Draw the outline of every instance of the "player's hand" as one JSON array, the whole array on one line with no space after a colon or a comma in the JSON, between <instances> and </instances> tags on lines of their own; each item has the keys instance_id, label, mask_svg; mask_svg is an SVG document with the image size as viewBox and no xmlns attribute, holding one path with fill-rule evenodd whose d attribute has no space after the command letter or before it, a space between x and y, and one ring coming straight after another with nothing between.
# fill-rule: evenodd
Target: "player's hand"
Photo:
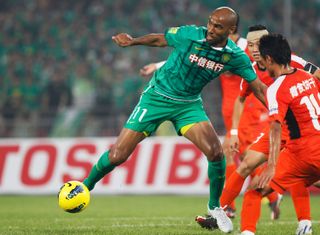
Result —
<instances>
[{"instance_id":1,"label":"player's hand","mask_svg":"<svg viewBox=\"0 0 320 235\"><path fill-rule=\"evenodd\" d=\"M142 68L140 70L140 74L145 77L151 74L155 71L157 70L156 64L155 63L151 63L151 64L146 65Z\"/></svg>"},{"instance_id":2,"label":"player's hand","mask_svg":"<svg viewBox=\"0 0 320 235\"><path fill-rule=\"evenodd\" d=\"M268 184L273 177L275 173L275 166L268 165L265 170L264 170L260 176L259 180L258 181L258 188L263 188L268 185Z\"/></svg>"},{"instance_id":3,"label":"player's hand","mask_svg":"<svg viewBox=\"0 0 320 235\"><path fill-rule=\"evenodd\" d=\"M133 38L128 34L126 33L121 33L119 34L118 34L114 36L112 36L112 40L118 45L122 47L124 47L131 46L133 42Z\"/></svg>"},{"instance_id":4,"label":"player's hand","mask_svg":"<svg viewBox=\"0 0 320 235\"><path fill-rule=\"evenodd\" d=\"M238 153L239 151L239 140L238 135L231 135L230 137L229 148L231 153Z\"/></svg>"}]
</instances>

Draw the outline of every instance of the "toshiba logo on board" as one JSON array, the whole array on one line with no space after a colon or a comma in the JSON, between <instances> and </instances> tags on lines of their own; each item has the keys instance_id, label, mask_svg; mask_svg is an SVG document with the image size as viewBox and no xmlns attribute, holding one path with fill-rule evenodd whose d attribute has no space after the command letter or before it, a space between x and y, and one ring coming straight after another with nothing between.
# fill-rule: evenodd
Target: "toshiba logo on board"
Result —
<instances>
[{"instance_id":1,"label":"toshiba logo on board","mask_svg":"<svg viewBox=\"0 0 320 235\"><path fill-rule=\"evenodd\" d=\"M98 160L99 156L114 143L115 138L90 138L86 139L80 138L52 139L9 139L0 141L0 193L48 194L55 193L64 182L71 180L77 180L82 181L88 174L94 163ZM151 193L208 194L207 163L206 157L189 141L180 137L152 137L139 144L127 162L115 168L115 170L101 180L94 189L94 193L114 194L125 193Z\"/></svg>"}]
</instances>

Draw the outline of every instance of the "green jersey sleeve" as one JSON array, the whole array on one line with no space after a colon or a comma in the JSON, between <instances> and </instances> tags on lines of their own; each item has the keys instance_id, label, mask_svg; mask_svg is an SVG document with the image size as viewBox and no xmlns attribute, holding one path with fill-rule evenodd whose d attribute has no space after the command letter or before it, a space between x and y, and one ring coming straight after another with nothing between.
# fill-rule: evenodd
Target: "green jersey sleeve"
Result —
<instances>
[{"instance_id":1,"label":"green jersey sleeve","mask_svg":"<svg viewBox=\"0 0 320 235\"><path fill-rule=\"evenodd\" d=\"M231 72L238 75L244 79L249 83L253 81L257 78L257 76L249 58L249 57L244 53L236 59L235 60L233 66L230 70L230 72Z\"/></svg>"},{"instance_id":2,"label":"green jersey sleeve","mask_svg":"<svg viewBox=\"0 0 320 235\"><path fill-rule=\"evenodd\" d=\"M191 40L195 40L202 36L203 34L203 30L199 30L200 28L194 25L187 25L185 26L178 27L174 27L168 28L165 32L165 37L169 46L174 47L178 47L185 43L186 41Z\"/></svg>"}]
</instances>

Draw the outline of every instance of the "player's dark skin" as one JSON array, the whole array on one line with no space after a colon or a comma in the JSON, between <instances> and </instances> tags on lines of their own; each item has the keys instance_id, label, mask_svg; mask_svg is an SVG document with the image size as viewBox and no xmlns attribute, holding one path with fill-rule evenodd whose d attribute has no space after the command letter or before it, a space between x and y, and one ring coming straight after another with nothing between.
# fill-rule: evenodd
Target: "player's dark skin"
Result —
<instances>
[{"instance_id":1,"label":"player's dark skin","mask_svg":"<svg viewBox=\"0 0 320 235\"><path fill-rule=\"evenodd\" d=\"M199 122L192 126L184 135L188 139L196 145L205 155L209 161L221 161L223 158L223 150L217 134L210 122ZM226 7L215 9L209 17L208 24L207 23L208 33L206 39L213 47L222 47L226 45L228 37L234 30L236 26L237 17L235 12L231 9ZM134 150L138 143L142 141L145 137L144 133L138 132L125 128L123 128L115 143L111 148L109 154L109 159L112 164L118 165L126 161L130 155ZM143 45L157 47L163 47L167 46L167 42L163 34L149 34L138 38L134 38L124 32L112 37L112 38L115 43L122 47L138 45ZM258 78L250 83L254 92L260 99L264 100L264 91L265 87Z\"/></svg>"}]
</instances>

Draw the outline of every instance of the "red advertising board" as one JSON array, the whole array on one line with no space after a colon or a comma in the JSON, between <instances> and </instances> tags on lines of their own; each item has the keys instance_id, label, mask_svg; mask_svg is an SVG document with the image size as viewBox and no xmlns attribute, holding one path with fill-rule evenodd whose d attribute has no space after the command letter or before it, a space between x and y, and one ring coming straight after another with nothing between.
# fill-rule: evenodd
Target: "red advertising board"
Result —
<instances>
[{"instance_id":1,"label":"red advertising board","mask_svg":"<svg viewBox=\"0 0 320 235\"><path fill-rule=\"evenodd\" d=\"M100 155L114 143L115 138L57 138L55 139L4 139L0 141L0 194L6 194L10 193L17 194L49 194L56 193L64 182L71 180L77 180L82 181L88 174L94 163L98 160ZM119 194L123 193L144 194L172 193L177 194L208 194L207 163L205 156L189 141L181 137L152 137L143 141L136 149L127 162L121 165L99 182L93 192L104 194Z\"/></svg>"}]
</instances>

